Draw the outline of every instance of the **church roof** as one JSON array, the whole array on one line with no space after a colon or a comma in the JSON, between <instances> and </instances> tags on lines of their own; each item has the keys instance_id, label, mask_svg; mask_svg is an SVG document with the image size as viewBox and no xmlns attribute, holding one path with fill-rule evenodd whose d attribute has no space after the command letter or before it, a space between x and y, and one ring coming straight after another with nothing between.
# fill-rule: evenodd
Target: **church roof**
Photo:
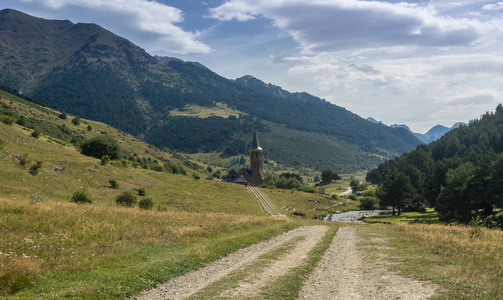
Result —
<instances>
[{"instance_id":1,"label":"church roof","mask_svg":"<svg viewBox=\"0 0 503 300\"><path fill-rule=\"evenodd\" d=\"M254 130L254 132L252 144L252 149L257 150L262 150L262 149L259 145L259 143L256 130Z\"/></svg>"}]
</instances>

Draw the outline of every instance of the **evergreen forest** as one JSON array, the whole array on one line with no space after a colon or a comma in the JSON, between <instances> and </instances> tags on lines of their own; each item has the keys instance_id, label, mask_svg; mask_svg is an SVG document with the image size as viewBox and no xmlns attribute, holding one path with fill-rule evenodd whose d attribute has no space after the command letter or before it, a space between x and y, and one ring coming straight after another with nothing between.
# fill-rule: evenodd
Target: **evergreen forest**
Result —
<instances>
[{"instance_id":1,"label":"evergreen forest","mask_svg":"<svg viewBox=\"0 0 503 300\"><path fill-rule=\"evenodd\" d=\"M393 206L400 214L402 210L421 210L425 207L434 207L444 221L464 223L474 222L503 227L503 107L500 103L494 112L488 112L479 119L470 121L468 126L462 126L447 133L440 139L428 145L420 145L414 151L392 160L388 160L366 174L366 180L374 184L378 184L378 194L384 206Z\"/></svg>"}]
</instances>

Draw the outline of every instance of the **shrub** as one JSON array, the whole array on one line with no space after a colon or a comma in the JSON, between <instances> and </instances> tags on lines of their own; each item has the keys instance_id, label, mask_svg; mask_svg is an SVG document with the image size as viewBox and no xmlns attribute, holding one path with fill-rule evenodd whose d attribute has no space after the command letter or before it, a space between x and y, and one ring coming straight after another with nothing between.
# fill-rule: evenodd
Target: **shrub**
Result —
<instances>
[{"instance_id":1,"label":"shrub","mask_svg":"<svg viewBox=\"0 0 503 300\"><path fill-rule=\"evenodd\" d=\"M31 135L31 136L35 138L39 138L41 134L41 132L37 130L34 130Z\"/></svg>"},{"instance_id":2,"label":"shrub","mask_svg":"<svg viewBox=\"0 0 503 300\"><path fill-rule=\"evenodd\" d=\"M71 143L76 146L77 146L77 147L81 145L84 139L85 138L80 135L76 135L78 136L73 136L71 140Z\"/></svg>"},{"instance_id":3,"label":"shrub","mask_svg":"<svg viewBox=\"0 0 503 300\"><path fill-rule=\"evenodd\" d=\"M60 119L65 120L67 119L68 115L66 112L62 112L59 116Z\"/></svg>"},{"instance_id":4,"label":"shrub","mask_svg":"<svg viewBox=\"0 0 503 300\"><path fill-rule=\"evenodd\" d=\"M14 123L15 119L13 117L6 115L2 115L4 114L0 115L0 122L1 122L5 124L10 126Z\"/></svg>"},{"instance_id":5,"label":"shrub","mask_svg":"<svg viewBox=\"0 0 503 300\"><path fill-rule=\"evenodd\" d=\"M28 153L23 154L20 158L19 156L19 165L21 165L24 169L26 166L30 161L30 159L28 157Z\"/></svg>"},{"instance_id":6,"label":"shrub","mask_svg":"<svg viewBox=\"0 0 503 300\"><path fill-rule=\"evenodd\" d=\"M92 127L89 125L88 124L87 129L88 131L92 131Z\"/></svg>"},{"instance_id":7,"label":"shrub","mask_svg":"<svg viewBox=\"0 0 503 300\"><path fill-rule=\"evenodd\" d=\"M163 167L159 165L154 165L149 168L154 171L161 172L163 171Z\"/></svg>"},{"instance_id":8,"label":"shrub","mask_svg":"<svg viewBox=\"0 0 503 300\"><path fill-rule=\"evenodd\" d=\"M16 124L17 124L21 126L26 126L26 120L25 116L21 116L17 119Z\"/></svg>"},{"instance_id":9,"label":"shrub","mask_svg":"<svg viewBox=\"0 0 503 300\"><path fill-rule=\"evenodd\" d=\"M115 201L117 204L129 207L131 207L135 205L137 201L136 196L131 193L132 192L126 191L116 197Z\"/></svg>"},{"instance_id":10,"label":"shrub","mask_svg":"<svg viewBox=\"0 0 503 300\"><path fill-rule=\"evenodd\" d=\"M77 116L72 119L72 123L77 126L80 125L80 117Z\"/></svg>"},{"instance_id":11,"label":"shrub","mask_svg":"<svg viewBox=\"0 0 503 300\"><path fill-rule=\"evenodd\" d=\"M355 201L359 198L356 196L357 195L352 194L350 196L349 194L347 198Z\"/></svg>"},{"instance_id":12,"label":"shrub","mask_svg":"<svg viewBox=\"0 0 503 300\"><path fill-rule=\"evenodd\" d=\"M130 161L126 159L121 159L121 161L120 161L123 166L125 167L129 167L130 165Z\"/></svg>"},{"instance_id":13,"label":"shrub","mask_svg":"<svg viewBox=\"0 0 503 300\"><path fill-rule=\"evenodd\" d=\"M152 199L150 198L145 198L139 201L139 207L140 209L149 210L153 208L154 204Z\"/></svg>"},{"instance_id":14,"label":"shrub","mask_svg":"<svg viewBox=\"0 0 503 300\"><path fill-rule=\"evenodd\" d=\"M193 173L192 177L197 180L201 179L200 178L200 175L199 175L195 173Z\"/></svg>"},{"instance_id":15,"label":"shrub","mask_svg":"<svg viewBox=\"0 0 503 300\"><path fill-rule=\"evenodd\" d=\"M141 196L146 196L146 192L145 188L139 188L138 191L138 195Z\"/></svg>"},{"instance_id":16,"label":"shrub","mask_svg":"<svg viewBox=\"0 0 503 300\"><path fill-rule=\"evenodd\" d=\"M81 147L81 153L85 155L94 157L100 159L105 155L108 155L112 160L119 158L119 154L120 150L118 143L112 138L108 136L101 135L82 142Z\"/></svg>"},{"instance_id":17,"label":"shrub","mask_svg":"<svg viewBox=\"0 0 503 300\"><path fill-rule=\"evenodd\" d=\"M92 203L92 200L89 194L88 194L83 190L79 191L74 192L70 201L76 203Z\"/></svg>"},{"instance_id":18,"label":"shrub","mask_svg":"<svg viewBox=\"0 0 503 300\"><path fill-rule=\"evenodd\" d=\"M39 173L39 171L42 166L43 162L42 161L38 161L33 165L31 166L28 172L32 175L35 176Z\"/></svg>"},{"instance_id":19,"label":"shrub","mask_svg":"<svg viewBox=\"0 0 503 300\"><path fill-rule=\"evenodd\" d=\"M375 210L379 205L379 201L377 198L373 197L364 197L360 199L360 209L365 210Z\"/></svg>"},{"instance_id":20,"label":"shrub","mask_svg":"<svg viewBox=\"0 0 503 300\"><path fill-rule=\"evenodd\" d=\"M112 179L108 181L110 182L109 183L111 187L111 188L116 189L117 189L121 186L120 185L116 180Z\"/></svg>"},{"instance_id":21,"label":"shrub","mask_svg":"<svg viewBox=\"0 0 503 300\"><path fill-rule=\"evenodd\" d=\"M105 165L109 163L111 160L109 156L110 155L103 155L101 158L101 165Z\"/></svg>"}]
</instances>

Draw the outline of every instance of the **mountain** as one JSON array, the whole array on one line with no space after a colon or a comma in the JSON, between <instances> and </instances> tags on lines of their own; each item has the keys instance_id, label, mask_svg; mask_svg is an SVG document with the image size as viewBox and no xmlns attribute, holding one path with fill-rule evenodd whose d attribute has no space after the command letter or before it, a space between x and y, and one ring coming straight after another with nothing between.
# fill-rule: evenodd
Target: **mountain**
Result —
<instances>
[{"instance_id":1,"label":"mountain","mask_svg":"<svg viewBox=\"0 0 503 300\"><path fill-rule=\"evenodd\" d=\"M0 12L0 83L11 87L50 106L87 118L104 122L141 138L155 145L189 153L212 152L236 155L247 154L248 134L257 128L259 135L278 132L303 139L283 139L281 144L275 139L266 140L264 146L268 146L266 154L273 161L283 161L292 168L301 166L316 169L333 169L339 172L349 172L368 168L382 160L414 149L420 142L406 130L372 124L349 111L306 93L291 93L249 77L234 81L223 78L200 64L171 58L153 57L124 38L119 37L95 24L73 23L69 21L46 20L30 16L18 11L6 9ZM300 147L301 143L317 149L325 148L323 153ZM356 162L351 167L347 161Z\"/></svg>"},{"instance_id":2,"label":"mountain","mask_svg":"<svg viewBox=\"0 0 503 300\"><path fill-rule=\"evenodd\" d=\"M368 117L366 120L374 124L386 125L381 121L378 121L375 119L371 117Z\"/></svg>"},{"instance_id":3,"label":"mountain","mask_svg":"<svg viewBox=\"0 0 503 300\"><path fill-rule=\"evenodd\" d=\"M389 126L395 128L403 128L412 133L420 140L424 143L428 144L439 139L446 133L452 130L461 126L465 126L468 124L463 122L458 122L449 128L442 125L437 125L433 127L428 131L424 134L418 133L414 133L407 125L401 124L395 124ZM368 117L367 120L370 122L375 123L380 122ZM383 124L382 122L379 123Z\"/></svg>"}]
</instances>

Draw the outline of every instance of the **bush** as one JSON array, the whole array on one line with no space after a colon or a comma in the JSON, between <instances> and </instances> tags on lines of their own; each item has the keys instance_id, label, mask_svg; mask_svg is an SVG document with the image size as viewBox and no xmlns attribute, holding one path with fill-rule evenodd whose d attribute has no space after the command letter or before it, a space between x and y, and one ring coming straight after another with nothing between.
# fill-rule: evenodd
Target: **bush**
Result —
<instances>
[{"instance_id":1,"label":"bush","mask_svg":"<svg viewBox=\"0 0 503 300\"><path fill-rule=\"evenodd\" d=\"M193 173L192 177L197 180L201 179L200 178L200 175L199 175L195 173Z\"/></svg>"},{"instance_id":2,"label":"bush","mask_svg":"<svg viewBox=\"0 0 503 300\"><path fill-rule=\"evenodd\" d=\"M152 199L150 198L145 198L139 201L139 208L145 210L149 210L153 208L154 204Z\"/></svg>"},{"instance_id":3,"label":"bush","mask_svg":"<svg viewBox=\"0 0 503 300\"><path fill-rule=\"evenodd\" d=\"M17 119L16 124L17 124L21 126L26 126L26 120L25 116L21 116Z\"/></svg>"},{"instance_id":4,"label":"bush","mask_svg":"<svg viewBox=\"0 0 503 300\"><path fill-rule=\"evenodd\" d=\"M159 165L154 165L149 168L154 171L161 172L163 171L163 167Z\"/></svg>"},{"instance_id":5,"label":"bush","mask_svg":"<svg viewBox=\"0 0 503 300\"><path fill-rule=\"evenodd\" d=\"M105 165L109 163L110 163L111 160L109 156L107 155L103 155L101 158L101 165Z\"/></svg>"},{"instance_id":6,"label":"bush","mask_svg":"<svg viewBox=\"0 0 503 300\"><path fill-rule=\"evenodd\" d=\"M80 117L76 116L73 120L72 118L72 123L76 126L80 125Z\"/></svg>"},{"instance_id":7,"label":"bush","mask_svg":"<svg viewBox=\"0 0 503 300\"><path fill-rule=\"evenodd\" d=\"M120 185L116 180L112 179L108 181L110 182L109 183L111 187L111 188L116 189L117 189L121 186Z\"/></svg>"},{"instance_id":8,"label":"bush","mask_svg":"<svg viewBox=\"0 0 503 300\"><path fill-rule=\"evenodd\" d=\"M100 159L105 155L108 155L110 159L118 159L120 150L118 143L112 138L108 136L101 135L90 139L85 141L81 145L81 153L85 155L94 157Z\"/></svg>"},{"instance_id":9,"label":"bush","mask_svg":"<svg viewBox=\"0 0 503 300\"><path fill-rule=\"evenodd\" d=\"M62 112L59 116L60 119L65 120L67 119L68 115L66 112Z\"/></svg>"},{"instance_id":10,"label":"bush","mask_svg":"<svg viewBox=\"0 0 503 300\"><path fill-rule=\"evenodd\" d=\"M92 131L92 127L89 125L88 124L87 129L90 133Z\"/></svg>"},{"instance_id":11,"label":"bush","mask_svg":"<svg viewBox=\"0 0 503 300\"><path fill-rule=\"evenodd\" d=\"M81 190L82 191L78 191L74 192L70 201L76 203L92 203L92 200L89 194L88 195L85 191Z\"/></svg>"},{"instance_id":12,"label":"bush","mask_svg":"<svg viewBox=\"0 0 503 300\"><path fill-rule=\"evenodd\" d=\"M19 159L19 165L21 165L24 169L26 166L30 161L30 159L28 157L28 153L26 153L22 155Z\"/></svg>"},{"instance_id":13,"label":"bush","mask_svg":"<svg viewBox=\"0 0 503 300\"><path fill-rule=\"evenodd\" d=\"M145 188L139 188L138 191L138 195L141 196L146 196L146 192Z\"/></svg>"},{"instance_id":14,"label":"bush","mask_svg":"<svg viewBox=\"0 0 503 300\"><path fill-rule=\"evenodd\" d=\"M43 162L42 161L38 161L33 165L31 166L28 172L32 175L35 176L39 173L39 171L42 166Z\"/></svg>"},{"instance_id":15,"label":"bush","mask_svg":"<svg viewBox=\"0 0 503 300\"><path fill-rule=\"evenodd\" d=\"M0 122L1 122L5 124L10 126L14 123L15 119L13 117L6 115L2 115L4 114L0 115Z\"/></svg>"},{"instance_id":16,"label":"bush","mask_svg":"<svg viewBox=\"0 0 503 300\"><path fill-rule=\"evenodd\" d=\"M365 210L375 210L379 205L379 201L377 198L373 197L364 197L360 199L360 209Z\"/></svg>"},{"instance_id":17,"label":"bush","mask_svg":"<svg viewBox=\"0 0 503 300\"><path fill-rule=\"evenodd\" d=\"M134 206L137 202L136 196L131 193L132 192L126 191L116 197L115 201L117 204L125 206L130 207Z\"/></svg>"},{"instance_id":18,"label":"bush","mask_svg":"<svg viewBox=\"0 0 503 300\"><path fill-rule=\"evenodd\" d=\"M359 198L356 196L356 195L352 194L347 197L347 198L355 201Z\"/></svg>"},{"instance_id":19,"label":"bush","mask_svg":"<svg viewBox=\"0 0 503 300\"><path fill-rule=\"evenodd\" d=\"M37 130L34 130L31 135L31 136L35 138L39 138L41 134L41 132Z\"/></svg>"}]
</instances>

